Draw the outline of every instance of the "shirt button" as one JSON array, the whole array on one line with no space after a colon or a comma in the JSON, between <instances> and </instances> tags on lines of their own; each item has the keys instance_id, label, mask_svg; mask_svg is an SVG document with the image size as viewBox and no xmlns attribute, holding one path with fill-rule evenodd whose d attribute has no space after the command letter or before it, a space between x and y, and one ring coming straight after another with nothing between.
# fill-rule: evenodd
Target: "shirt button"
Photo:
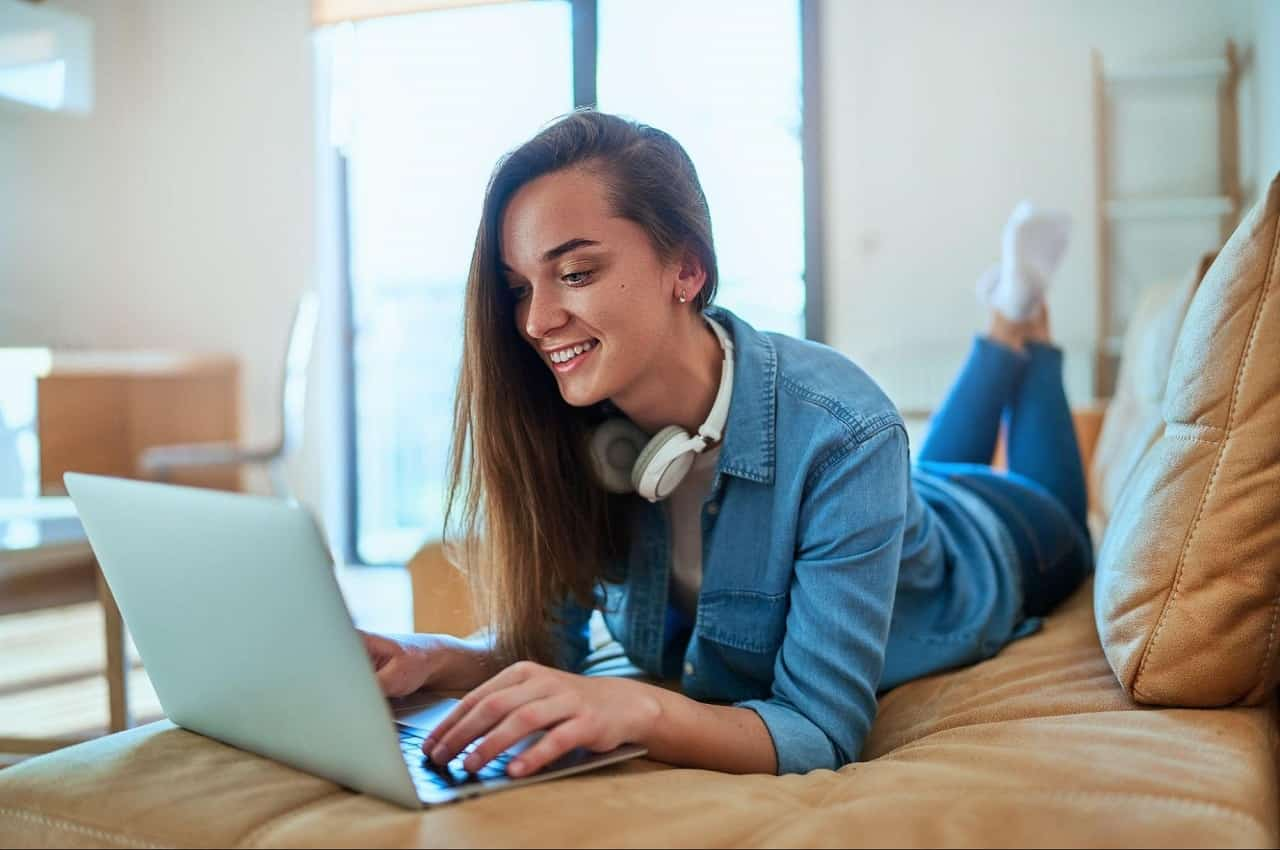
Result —
<instances>
[{"instance_id":1,"label":"shirt button","mask_svg":"<svg viewBox=\"0 0 1280 850\"><path fill-rule=\"evenodd\" d=\"M690 662L686 661L683 668L685 675L689 676L693 676L695 671L694 665Z\"/></svg>"},{"instance_id":2,"label":"shirt button","mask_svg":"<svg viewBox=\"0 0 1280 850\"><path fill-rule=\"evenodd\" d=\"M707 510L708 514L713 515L717 515L719 511L719 504L716 502L710 502L707 506Z\"/></svg>"}]
</instances>

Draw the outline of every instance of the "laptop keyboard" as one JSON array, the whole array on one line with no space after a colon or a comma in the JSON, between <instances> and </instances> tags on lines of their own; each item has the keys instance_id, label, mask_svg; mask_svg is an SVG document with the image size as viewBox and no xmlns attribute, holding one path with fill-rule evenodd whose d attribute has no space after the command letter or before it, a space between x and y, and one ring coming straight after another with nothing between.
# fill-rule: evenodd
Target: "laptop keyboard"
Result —
<instances>
[{"instance_id":1,"label":"laptop keyboard","mask_svg":"<svg viewBox=\"0 0 1280 850\"><path fill-rule=\"evenodd\" d=\"M438 765L426 758L422 750L424 737L415 730L404 726L398 726L401 749L415 785L425 785L446 789L470 783L481 783L510 778L506 774L507 765L515 754L509 751L501 753L476 773L470 773L463 766L463 762L476 746L474 742L461 752L447 765Z\"/></svg>"}]
</instances>

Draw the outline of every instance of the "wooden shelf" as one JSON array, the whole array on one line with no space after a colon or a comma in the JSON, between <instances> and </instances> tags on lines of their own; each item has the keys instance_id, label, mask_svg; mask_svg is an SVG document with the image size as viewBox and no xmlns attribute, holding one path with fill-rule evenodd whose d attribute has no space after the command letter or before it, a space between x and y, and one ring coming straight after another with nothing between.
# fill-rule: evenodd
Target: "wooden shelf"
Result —
<instances>
[{"instance_id":1,"label":"wooden shelf","mask_svg":"<svg viewBox=\"0 0 1280 850\"><path fill-rule=\"evenodd\" d=\"M1211 196L1207 197L1182 197L1135 199L1110 199L1105 202L1105 214L1111 221L1124 220L1194 218L1209 218L1235 214L1236 210L1233 199L1226 196Z\"/></svg>"},{"instance_id":2,"label":"wooden shelf","mask_svg":"<svg viewBox=\"0 0 1280 850\"><path fill-rule=\"evenodd\" d=\"M1094 184L1097 261L1096 341L1094 361L1094 397L1107 398L1114 390L1127 316L1112 315L1118 300L1114 292L1115 224L1123 222L1167 223L1199 219L1216 221L1222 243L1228 239L1241 213L1243 193L1240 185L1238 92L1240 69L1235 42L1227 40L1221 55L1173 62L1104 62L1100 49L1091 50L1092 100L1094 124ZM1185 87L1199 96L1211 91L1216 103L1218 154L1218 184L1215 195L1132 198L1114 198L1113 149L1117 128L1112 117L1116 107L1125 99L1141 96L1149 84L1162 87Z\"/></svg>"},{"instance_id":3,"label":"wooden shelf","mask_svg":"<svg viewBox=\"0 0 1280 850\"><path fill-rule=\"evenodd\" d=\"M1197 80L1214 80L1224 78L1231 73L1231 66L1225 56L1205 59L1160 63L1118 64L1103 69L1103 76L1107 85L1120 84L1178 82L1185 82Z\"/></svg>"}]
</instances>

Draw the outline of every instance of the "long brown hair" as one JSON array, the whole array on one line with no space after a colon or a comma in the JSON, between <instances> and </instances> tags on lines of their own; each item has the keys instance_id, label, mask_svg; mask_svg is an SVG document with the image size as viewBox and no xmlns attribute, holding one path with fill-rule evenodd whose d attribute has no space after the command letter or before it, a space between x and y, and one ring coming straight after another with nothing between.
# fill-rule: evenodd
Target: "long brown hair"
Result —
<instances>
[{"instance_id":1,"label":"long brown hair","mask_svg":"<svg viewBox=\"0 0 1280 850\"><path fill-rule=\"evenodd\" d=\"M519 334L515 322L515 306L500 271L499 227L508 202L521 187L542 175L580 167L602 178L612 213L644 228L658 257L668 262L682 251L693 251L706 269L706 283L692 305L700 312L715 296L717 269L707 203L690 157L670 135L654 128L594 110L579 110L557 119L497 163L487 188L466 288L463 352L456 398L445 512L446 545L452 560L469 574L479 621L495 629L496 660L503 664L525 659L560 665L550 630L560 604L569 599L591 607L597 585L624 556L629 543L629 515L637 497L608 494L595 478L586 444L591 428L606 416L607 403L577 409L564 401L552 373Z\"/></svg>"}]
</instances>

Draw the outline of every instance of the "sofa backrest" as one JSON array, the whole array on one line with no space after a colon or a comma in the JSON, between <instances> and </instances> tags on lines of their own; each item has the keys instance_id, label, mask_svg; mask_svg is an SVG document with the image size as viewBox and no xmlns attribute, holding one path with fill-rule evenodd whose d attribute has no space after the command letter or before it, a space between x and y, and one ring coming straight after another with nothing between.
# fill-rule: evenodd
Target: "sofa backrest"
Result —
<instances>
[{"instance_id":1,"label":"sofa backrest","mask_svg":"<svg viewBox=\"0 0 1280 850\"><path fill-rule=\"evenodd\" d=\"M1280 604L1280 218L1280 180L1277 176L1258 205L1247 215L1201 280L1176 336L1156 432L1113 497L1106 531L1099 548L1094 589L1095 617L1103 647L1122 686L1140 703L1205 707L1264 701L1276 684Z\"/></svg>"},{"instance_id":2,"label":"sofa backrest","mask_svg":"<svg viewBox=\"0 0 1280 850\"><path fill-rule=\"evenodd\" d=\"M1186 312L1200 282L1216 256L1215 252L1203 255L1181 279L1152 285L1142 292L1126 331L1114 393L1108 401L1101 428L1088 470L1090 524L1097 542L1102 539L1119 495L1143 456L1164 432L1162 409L1172 356Z\"/></svg>"}]
</instances>

